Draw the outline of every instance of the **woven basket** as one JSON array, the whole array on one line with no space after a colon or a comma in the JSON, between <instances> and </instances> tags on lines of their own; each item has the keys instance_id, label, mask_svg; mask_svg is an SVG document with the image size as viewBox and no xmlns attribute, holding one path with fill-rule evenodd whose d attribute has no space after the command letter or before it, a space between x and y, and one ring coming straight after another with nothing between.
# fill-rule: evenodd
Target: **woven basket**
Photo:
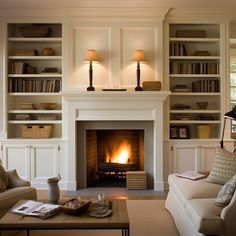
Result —
<instances>
[{"instance_id":1,"label":"woven basket","mask_svg":"<svg viewBox=\"0 0 236 236\"><path fill-rule=\"evenodd\" d=\"M49 36L51 32L51 28L47 26L41 25L26 25L28 26L23 26L19 28L19 32L21 33L23 37L47 37Z\"/></svg>"},{"instance_id":2,"label":"woven basket","mask_svg":"<svg viewBox=\"0 0 236 236\"><path fill-rule=\"evenodd\" d=\"M22 125L21 128L22 138L50 138L52 133L52 125Z\"/></svg>"}]
</instances>

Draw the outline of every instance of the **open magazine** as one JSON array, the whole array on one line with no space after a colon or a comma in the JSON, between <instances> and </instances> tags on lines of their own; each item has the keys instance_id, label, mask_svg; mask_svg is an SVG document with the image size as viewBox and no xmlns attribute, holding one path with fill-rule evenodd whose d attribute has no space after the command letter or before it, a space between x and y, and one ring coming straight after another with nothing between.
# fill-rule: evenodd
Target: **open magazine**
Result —
<instances>
[{"instance_id":1,"label":"open magazine","mask_svg":"<svg viewBox=\"0 0 236 236\"><path fill-rule=\"evenodd\" d=\"M48 218L53 215L60 211L60 205L47 204L40 202L29 200L27 200L12 208L11 211L13 213L19 214L25 216L35 216L44 219Z\"/></svg>"},{"instance_id":2,"label":"open magazine","mask_svg":"<svg viewBox=\"0 0 236 236\"><path fill-rule=\"evenodd\" d=\"M175 175L179 177L185 178L193 180L198 180L206 177L206 175L204 174L198 173L194 171L188 170L190 171L186 171L182 173L176 173Z\"/></svg>"}]
</instances>

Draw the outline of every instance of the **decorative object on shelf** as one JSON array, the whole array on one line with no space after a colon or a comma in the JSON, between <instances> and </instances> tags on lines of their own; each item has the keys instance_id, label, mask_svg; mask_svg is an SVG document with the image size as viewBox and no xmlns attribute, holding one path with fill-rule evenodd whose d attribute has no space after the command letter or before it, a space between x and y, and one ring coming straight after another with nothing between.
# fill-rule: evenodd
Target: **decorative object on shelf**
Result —
<instances>
[{"instance_id":1,"label":"decorative object on shelf","mask_svg":"<svg viewBox=\"0 0 236 236\"><path fill-rule=\"evenodd\" d=\"M33 49L17 49L16 51L15 49L14 56L36 56L38 54L37 50Z\"/></svg>"},{"instance_id":2,"label":"decorative object on shelf","mask_svg":"<svg viewBox=\"0 0 236 236\"><path fill-rule=\"evenodd\" d=\"M20 109L25 110L34 110L34 104L32 103L20 103Z\"/></svg>"},{"instance_id":3,"label":"decorative object on shelf","mask_svg":"<svg viewBox=\"0 0 236 236\"><path fill-rule=\"evenodd\" d=\"M21 128L21 132L22 138L50 138L52 133L52 125L22 125Z\"/></svg>"},{"instance_id":4,"label":"decorative object on shelf","mask_svg":"<svg viewBox=\"0 0 236 236\"><path fill-rule=\"evenodd\" d=\"M236 106L234 106L232 110L225 113L224 116L224 121L223 126L222 135L220 143L221 148L224 148L223 141L224 137L225 127L226 119L235 120L236 120Z\"/></svg>"},{"instance_id":5,"label":"decorative object on shelf","mask_svg":"<svg viewBox=\"0 0 236 236\"><path fill-rule=\"evenodd\" d=\"M55 114L40 114L36 116L37 118L37 120L56 120L57 118Z\"/></svg>"},{"instance_id":6,"label":"decorative object on shelf","mask_svg":"<svg viewBox=\"0 0 236 236\"><path fill-rule=\"evenodd\" d=\"M40 37L49 37L51 32L51 28L49 26L41 24L27 24L19 27L19 31L23 37L33 37L31 38Z\"/></svg>"},{"instance_id":7,"label":"decorative object on shelf","mask_svg":"<svg viewBox=\"0 0 236 236\"><path fill-rule=\"evenodd\" d=\"M195 51L193 54L193 56L211 56L211 54L207 51Z\"/></svg>"},{"instance_id":8,"label":"decorative object on shelf","mask_svg":"<svg viewBox=\"0 0 236 236\"><path fill-rule=\"evenodd\" d=\"M204 102L196 102L197 105L199 109L206 109L208 105L208 102L206 101L202 101Z\"/></svg>"},{"instance_id":9,"label":"decorative object on shelf","mask_svg":"<svg viewBox=\"0 0 236 236\"><path fill-rule=\"evenodd\" d=\"M187 85L181 84L179 84L174 87L174 92L190 92L190 90Z\"/></svg>"},{"instance_id":10,"label":"decorative object on shelf","mask_svg":"<svg viewBox=\"0 0 236 236\"><path fill-rule=\"evenodd\" d=\"M189 109L191 108L190 105L184 104L174 104L172 107L172 109L176 110L180 110Z\"/></svg>"},{"instance_id":11,"label":"decorative object on shelf","mask_svg":"<svg viewBox=\"0 0 236 236\"><path fill-rule=\"evenodd\" d=\"M59 68L55 67L45 67L43 71L41 72L44 73L57 73L55 74L59 73L60 73L60 72Z\"/></svg>"},{"instance_id":12,"label":"decorative object on shelf","mask_svg":"<svg viewBox=\"0 0 236 236\"><path fill-rule=\"evenodd\" d=\"M143 90L146 91L160 91L161 89L161 82L159 81L144 81L142 84Z\"/></svg>"},{"instance_id":13,"label":"decorative object on shelf","mask_svg":"<svg viewBox=\"0 0 236 236\"><path fill-rule=\"evenodd\" d=\"M16 114L14 120L31 120L31 118L30 114Z\"/></svg>"},{"instance_id":14,"label":"decorative object on shelf","mask_svg":"<svg viewBox=\"0 0 236 236\"><path fill-rule=\"evenodd\" d=\"M38 107L40 110L53 110L57 109L58 105L57 103L40 103Z\"/></svg>"},{"instance_id":15,"label":"decorative object on shelf","mask_svg":"<svg viewBox=\"0 0 236 236\"><path fill-rule=\"evenodd\" d=\"M90 49L85 53L85 57L84 61L88 61L89 63L89 87L87 87L87 91L94 91L95 89L92 84L93 82L93 70L92 65L94 61L99 61L98 58L96 51L94 49Z\"/></svg>"},{"instance_id":16,"label":"decorative object on shelf","mask_svg":"<svg viewBox=\"0 0 236 236\"><path fill-rule=\"evenodd\" d=\"M198 138L202 139L206 139L210 138L211 130L211 126L206 124L202 124L204 125L197 125L197 130Z\"/></svg>"},{"instance_id":17,"label":"decorative object on shelf","mask_svg":"<svg viewBox=\"0 0 236 236\"><path fill-rule=\"evenodd\" d=\"M170 138L173 139L188 139L190 138L189 127L187 126L171 126L170 129Z\"/></svg>"},{"instance_id":18,"label":"decorative object on shelf","mask_svg":"<svg viewBox=\"0 0 236 236\"><path fill-rule=\"evenodd\" d=\"M58 201L60 197L60 191L58 183L61 179L61 177L59 173L57 177L54 177L50 178L47 180L48 186L49 184L48 191L48 201L53 204L58 204Z\"/></svg>"},{"instance_id":19,"label":"decorative object on shelf","mask_svg":"<svg viewBox=\"0 0 236 236\"><path fill-rule=\"evenodd\" d=\"M142 91L143 89L140 85L140 62L144 61L145 59L144 55L144 51L142 50L136 50L135 52L134 50L132 57L133 61L136 61L137 63L137 86L135 87L135 91Z\"/></svg>"},{"instance_id":20,"label":"decorative object on shelf","mask_svg":"<svg viewBox=\"0 0 236 236\"><path fill-rule=\"evenodd\" d=\"M55 50L53 48L47 47L45 49L44 47L41 51L41 55L44 56L54 56L55 54Z\"/></svg>"}]
</instances>

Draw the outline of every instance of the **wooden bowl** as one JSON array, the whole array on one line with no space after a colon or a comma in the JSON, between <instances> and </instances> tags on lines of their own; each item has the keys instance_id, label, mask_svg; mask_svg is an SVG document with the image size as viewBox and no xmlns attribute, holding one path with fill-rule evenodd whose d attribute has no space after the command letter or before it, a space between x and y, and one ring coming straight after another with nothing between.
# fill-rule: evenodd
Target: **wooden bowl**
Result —
<instances>
[{"instance_id":1,"label":"wooden bowl","mask_svg":"<svg viewBox=\"0 0 236 236\"><path fill-rule=\"evenodd\" d=\"M58 104L56 103L40 103L39 105L39 109L46 110L55 110L57 108Z\"/></svg>"},{"instance_id":2,"label":"wooden bowl","mask_svg":"<svg viewBox=\"0 0 236 236\"><path fill-rule=\"evenodd\" d=\"M87 210L89 207L91 203L91 201L87 200L87 201L85 200L78 203L80 204L73 206L73 202L77 201L77 199L75 198L73 199L72 199L68 201L63 205L60 207L62 212L66 213L64 214L75 215L80 215L87 211Z\"/></svg>"}]
</instances>

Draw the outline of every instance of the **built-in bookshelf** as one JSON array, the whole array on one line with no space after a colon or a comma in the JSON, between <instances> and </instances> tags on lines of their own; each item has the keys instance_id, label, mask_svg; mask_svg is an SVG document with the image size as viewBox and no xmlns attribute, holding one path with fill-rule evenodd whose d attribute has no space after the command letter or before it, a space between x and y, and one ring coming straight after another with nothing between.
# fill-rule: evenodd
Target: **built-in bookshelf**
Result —
<instances>
[{"instance_id":1,"label":"built-in bookshelf","mask_svg":"<svg viewBox=\"0 0 236 236\"><path fill-rule=\"evenodd\" d=\"M8 138L22 138L22 125L52 125L52 133L51 137L56 138L60 138L62 134L62 105L61 101L62 81L63 76L62 69L62 47L63 43L62 32L62 24L58 23L38 23L34 24L28 23L8 23L8 74L7 78L8 104L8 131L7 129ZM41 104L55 104L54 108L44 108ZM24 109L24 104L32 104L31 108Z\"/></svg>"},{"instance_id":2,"label":"built-in bookshelf","mask_svg":"<svg viewBox=\"0 0 236 236\"><path fill-rule=\"evenodd\" d=\"M216 24L179 24L171 23L169 26L169 88L172 92L170 97L169 110L170 131L174 128L178 128L182 127L186 128L189 134L186 138L195 139L199 139L199 127L203 127L204 124L211 131L209 137L214 139L219 138L220 134L221 120L221 62L220 48L221 40L220 25ZM170 132L170 138L175 139L176 137L172 136ZM205 103L205 107L200 105Z\"/></svg>"}]
</instances>

